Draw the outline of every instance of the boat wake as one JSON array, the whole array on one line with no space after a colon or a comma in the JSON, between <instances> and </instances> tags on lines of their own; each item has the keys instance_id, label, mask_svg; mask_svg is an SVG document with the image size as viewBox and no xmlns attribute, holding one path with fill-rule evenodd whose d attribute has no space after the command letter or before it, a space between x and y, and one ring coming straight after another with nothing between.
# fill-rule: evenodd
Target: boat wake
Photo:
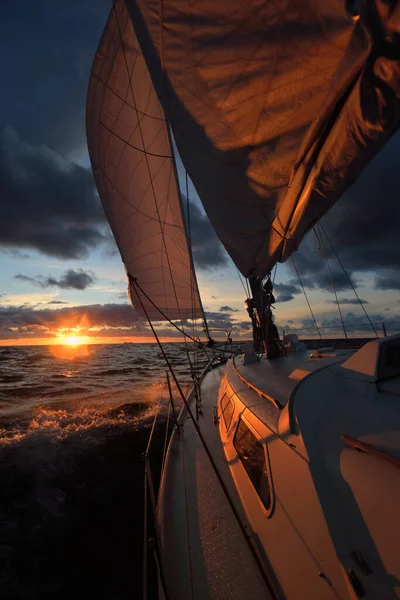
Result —
<instances>
[{"instance_id":1,"label":"boat wake","mask_svg":"<svg viewBox=\"0 0 400 600\"><path fill-rule=\"evenodd\" d=\"M70 399L63 403L37 405L30 411L11 418L2 417L0 421L0 475L1 479L0 522L0 587L3 599L38 599L86 597L122 599L139 595L141 583L142 539L143 455L146 446L155 403L82 403Z\"/></svg>"}]
</instances>

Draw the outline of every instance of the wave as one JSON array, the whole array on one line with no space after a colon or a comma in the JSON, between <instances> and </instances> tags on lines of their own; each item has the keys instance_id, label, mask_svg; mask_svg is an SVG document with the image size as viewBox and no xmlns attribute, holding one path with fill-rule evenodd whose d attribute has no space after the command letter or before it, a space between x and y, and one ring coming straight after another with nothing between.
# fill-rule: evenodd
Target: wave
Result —
<instances>
[{"instance_id":1,"label":"wave","mask_svg":"<svg viewBox=\"0 0 400 600\"><path fill-rule=\"evenodd\" d=\"M143 454L148 440L154 406L144 402L96 405L69 401L62 407L43 404L13 420L0 419L0 475L2 483L2 494L0 528L0 586L2 598L17 600L62 600L73 597L94 597L100 600L114 598L122 600L140 596L142 535L142 508ZM164 423L160 422L158 428L159 448L163 447Z\"/></svg>"}]
</instances>

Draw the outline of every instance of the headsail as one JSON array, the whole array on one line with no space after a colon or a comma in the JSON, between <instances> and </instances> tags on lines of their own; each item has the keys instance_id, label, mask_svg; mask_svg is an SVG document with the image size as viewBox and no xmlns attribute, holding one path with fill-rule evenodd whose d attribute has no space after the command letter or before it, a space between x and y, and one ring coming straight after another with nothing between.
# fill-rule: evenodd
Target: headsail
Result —
<instances>
[{"instance_id":1,"label":"headsail","mask_svg":"<svg viewBox=\"0 0 400 600\"><path fill-rule=\"evenodd\" d=\"M170 319L202 317L201 305L186 235L167 125L129 16L124 0L117 0L114 4L96 55L89 84L87 103L87 136L92 167L102 202L128 273L137 279L142 288L155 304ZM144 296L143 303L150 318L163 321L162 316ZM141 308L132 285L129 290L135 307Z\"/></svg>"},{"instance_id":2,"label":"headsail","mask_svg":"<svg viewBox=\"0 0 400 600\"><path fill-rule=\"evenodd\" d=\"M346 0L284 0L249 2L229 0L199 0L195 2L140 0L126 1L158 94L173 130L179 152L218 235L241 272L248 277L263 277L278 260L284 260L297 248L303 236L340 196L398 127L397 104L399 95L398 36L399 31L397 3L378 0L360 3L365 12L357 23L346 13Z\"/></svg>"}]
</instances>

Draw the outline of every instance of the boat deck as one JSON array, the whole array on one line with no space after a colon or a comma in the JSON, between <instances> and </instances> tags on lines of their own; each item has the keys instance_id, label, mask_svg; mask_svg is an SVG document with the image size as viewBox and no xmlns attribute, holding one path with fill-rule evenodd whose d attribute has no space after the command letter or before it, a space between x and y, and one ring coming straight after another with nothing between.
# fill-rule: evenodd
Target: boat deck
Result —
<instances>
[{"instance_id":1,"label":"boat deck","mask_svg":"<svg viewBox=\"0 0 400 600\"><path fill-rule=\"evenodd\" d=\"M267 600L272 597L267 590L250 551L203 448L191 420L185 410L182 415L182 426L179 433L175 433L170 444L160 497L161 501L158 511L159 520L162 527L161 533L163 561L169 599L224 600L242 600L246 597L256 600ZM201 387L202 391L203 412L199 420L202 432L211 450L220 472L234 499L235 496L232 481L228 469L217 427L214 423L213 412L224 367L220 366L206 375ZM236 503L237 508L245 521L241 507Z\"/></svg>"},{"instance_id":2,"label":"boat deck","mask_svg":"<svg viewBox=\"0 0 400 600\"><path fill-rule=\"evenodd\" d=\"M335 365L345 360L354 351L349 349L331 350L324 358L314 360L309 358L313 351L307 350L291 354L271 361L264 357L256 362L248 364L243 364L243 355L236 357L227 364L228 378L233 386L235 391L250 410L264 423L277 433L280 411L277 407L283 408L289 401L292 395L303 381L310 375L321 369ZM267 389L269 398L263 395ZM256 396L253 391L257 392Z\"/></svg>"}]
</instances>

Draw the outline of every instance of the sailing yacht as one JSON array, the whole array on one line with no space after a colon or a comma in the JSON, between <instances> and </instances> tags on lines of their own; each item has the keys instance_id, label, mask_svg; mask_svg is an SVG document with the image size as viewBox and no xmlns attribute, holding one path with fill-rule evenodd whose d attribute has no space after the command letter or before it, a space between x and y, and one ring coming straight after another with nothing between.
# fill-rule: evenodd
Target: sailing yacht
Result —
<instances>
[{"instance_id":1,"label":"sailing yacht","mask_svg":"<svg viewBox=\"0 0 400 600\"><path fill-rule=\"evenodd\" d=\"M271 317L274 300L271 272L278 261L284 262L298 249L305 234L318 223L399 127L400 9L397 0L349 2L342 0L198 0L192 3L175 0L115 0L96 55L89 84L87 104L87 135L92 166L98 190L126 269L132 303L146 317L170 369L183 403L166 455L155 514L160 597L172 600L349 599L364 597L376 600L400 598L400 408L400 335L372 341L358 349L326 347L313 352L293 334L281 340ZM189 190L182 192L174 152L175 145L184 166L186 184L190 177L218 236L252 290L245 303L253 329L253 344L242 354L230 354L225 364L217 359L201 301L190 246L190 218L182 209ZM157 333L157 322L167 322L213 356L201 372L193 367L193 389L184 394ZM203 343L195 332L200 321L207 337Z\"/></svg>"}]
</instances>

